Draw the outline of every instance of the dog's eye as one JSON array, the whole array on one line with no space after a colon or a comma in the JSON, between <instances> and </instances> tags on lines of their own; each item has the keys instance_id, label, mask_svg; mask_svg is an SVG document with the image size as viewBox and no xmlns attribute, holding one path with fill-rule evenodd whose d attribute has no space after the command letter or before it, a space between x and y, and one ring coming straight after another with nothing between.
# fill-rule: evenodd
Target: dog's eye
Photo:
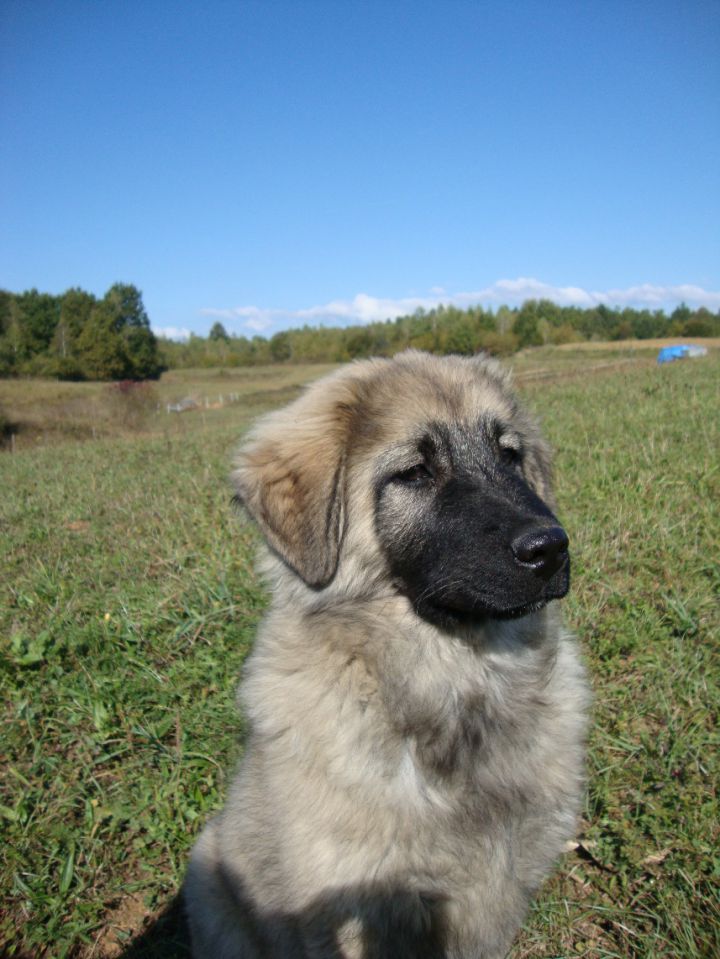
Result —
<instances>
[{"instance_id":1,"label":"dog's eye","mask_svg":"<svg viewBox=\"0 0 720 959\"><path fill-rule=\"evenodd\" d=\"M508 466L515 467L519 465L522 460L521 450L517 447L508 445L503 445L501 440L499 447L499 455L502 462Z\"/></svg>"},{"instance_id":2,"label":"dog's eye","mask_svg":"<svg viewBox=\"0 0 720 959\"><path fill-rule=\"evenodd\" d=\"M423 485L433 480L433 476L430 471L424 464L420 463L393 476L391 480L410 486L416 486Z\"/></svg>"}]
</instances>

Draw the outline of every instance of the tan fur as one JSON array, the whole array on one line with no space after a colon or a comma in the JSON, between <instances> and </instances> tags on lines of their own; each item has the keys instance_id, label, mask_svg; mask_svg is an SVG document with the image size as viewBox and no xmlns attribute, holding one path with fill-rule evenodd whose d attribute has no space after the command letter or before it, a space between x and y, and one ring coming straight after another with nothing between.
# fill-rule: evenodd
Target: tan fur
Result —
<instances>
[{"instance_id":1,"label":"tan fur","mask_svg":"<svg viewBox=\"0 0 720 959\"><path fill-rule=\"evenodd\" d=\"M517 406L506 373L491 359L436 358L409 351L394 358L352 364L313 386L292 405L261 420L239 453L233 480L271 547L263 561L274 599L245 670L239 698L253 730L224 809L205 829L193 853L185 889L196 959L498 959L506 954L533 893L573 832L581 794L587 688L573 639L562 631L556 603L521 618L454 630L441 629L419 618L408 600L394 589L374 525L374 480L383 462L411 466L413 444L425 422L468 423L489 412L504 419L523 440L526 479L547 502L552 502L549 451L532 420Z\"/></svg>"}]
</instances>

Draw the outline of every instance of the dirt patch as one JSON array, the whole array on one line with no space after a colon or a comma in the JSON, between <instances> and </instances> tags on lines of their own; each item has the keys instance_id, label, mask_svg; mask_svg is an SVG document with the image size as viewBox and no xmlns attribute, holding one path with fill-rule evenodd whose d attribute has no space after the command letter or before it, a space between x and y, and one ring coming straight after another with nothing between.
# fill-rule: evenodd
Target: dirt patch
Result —
<instances>
[{"instance_id":1,"label":"dirt patch","mask_svg":"<svg viewBox=\"0 0 720 959\"><path fill-rule=\"evenodd\" d=\"M613 372L626 367L637 367L654 365L655 361L646 357L639 356L603 362L580 363L572 368L561 369L543 368L514 373L514 381L520 385L542 381L557 382L579 377L583 378L605 372Z\"/></svg>"},{"instance_id":2,"label":"dirt patch","mask_svg":"<svg viewBox=\"0 0 720 959\"><path fill-rule=\"evenodd\" d=\"M111 911L106 920L106 924L96 939L93 947L87 954L87 959L113 959L122 955L128 944L129 939L142 932L149 918L148 909L140 897L136 895L129 895L122 898L115 908Z\"/></svg>"},{"instance_id":3,"label":"dirt patch","mask_svg":"<svg viewBox=\"0 0 720 959\"><path fill-rule=\"evenodd\" d=\"M190 939L181 898L177 895L163 908L150 914L138 895L125 896L108 918L105 926L97 937L93 946L81 953L81 959L190 959Z\"/></svg>"}]
</instances>

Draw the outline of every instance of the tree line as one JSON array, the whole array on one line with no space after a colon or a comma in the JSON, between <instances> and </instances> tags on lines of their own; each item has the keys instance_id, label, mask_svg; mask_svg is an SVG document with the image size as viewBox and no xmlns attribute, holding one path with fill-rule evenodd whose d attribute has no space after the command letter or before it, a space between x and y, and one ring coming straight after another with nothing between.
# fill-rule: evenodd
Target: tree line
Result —
<instances>
[{"instance_id":1,"label":"tree line","mask_svg":"<svg viewBox=\"0 0 720 959\"><path fill-rule=\"evenodd\" d=\"M713 313L705 308L693 310L683 303L670 313L626 308L559 306L548 300L528 300L519 308L499 307L495 312L478 307L460 309L453 306L443 306L386 321L347 327L306 327L279 332L268 338L257 335L251 338L229 334L221 323L215 323L207 337L191 336L187 342L160 340L160 351L164 364L171 368L252 366L278 362L342 362L357 358L391 355L409 346L439 354L456 353L470 355L482 349L496 355L508 355L527 346L599 340L646 339L671 336L684 337L720 336L720 311Z\"/></svg>"},{"instance_id":2,"label":"tree line","mask_svg":"<svg viewBox=\"0 0 720 959\"><path fill-rule=\"evenodd\" d=\"M0 376L25 375L44 376L70 380L140 380L157 378L163 370L157 339L151 329L140 291L131 284L115 283L101 299L79 288L73 288L60 295L39 292L35 289L18 294L0 290Z\"/></svg>"},{"instance_id":3,"label":"tree line","mask_svg":"<svg viewBox=\"0 0 720 959\"><path fill-rule=\"evenodd\" d=\"M278 332L271 337L230 335L220 322L215 323L207 337L193 335L185 343L154 337L140 292L134 285L115 283L101 299L75 287L58 296L32 290L19 294L0 290L0 376L31 375L80 380L138 380L155 378L166 368L254 366L282 362L340 362L377 355L385 356L410 347L441 354L457 353L469 355L481 350L503 356L528 346L597 340L646 339L660 337L720 336L720 315L702 307L694 310L682 303L669 314L661 310L624 308L559 306L549 300L528 300L520 307L501 306L496 310L473 307L440 306L382 322L343 327L306 327Z\"/></svg>"}]
</instances>

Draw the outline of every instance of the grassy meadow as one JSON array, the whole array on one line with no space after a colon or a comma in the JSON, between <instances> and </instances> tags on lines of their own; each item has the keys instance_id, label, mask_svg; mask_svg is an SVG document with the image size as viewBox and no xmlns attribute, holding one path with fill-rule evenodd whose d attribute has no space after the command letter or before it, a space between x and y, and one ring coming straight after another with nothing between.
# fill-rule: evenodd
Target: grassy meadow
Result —
<instances>
[{"instance_id":1,"label":"grassy meadow","mask_svg":"<svg viewBox=\"0 0 720 959\"><path fill-rule=\"evenodd\" d=\"M234 687L268 597L252 568L256 534L231 508L227 466L240 434L258 413L287 401L325 368L288 366L262 369L166 373L140 410L128 410L102 385L0 380L0 410L9 424L0 456L0 674L4 715L0 755L0 954L10 957L178 959L189 954L176 899L193 837L222 800L229 772L242 750L243 720L234 707ZM656 368L653 350L632 352L621 346L607 354L579 349L536 350L513 358L521 393L540 417L555 448L559 509L573 547L574 585L564 609L580 637L595 689L586 810L577 842L542 891L511 958L547 957L707 959L720 954L718 759L720 595L720 354ZM168 415L166 406L195 395L197 409Z\"/></svg>"}]
</instances>

